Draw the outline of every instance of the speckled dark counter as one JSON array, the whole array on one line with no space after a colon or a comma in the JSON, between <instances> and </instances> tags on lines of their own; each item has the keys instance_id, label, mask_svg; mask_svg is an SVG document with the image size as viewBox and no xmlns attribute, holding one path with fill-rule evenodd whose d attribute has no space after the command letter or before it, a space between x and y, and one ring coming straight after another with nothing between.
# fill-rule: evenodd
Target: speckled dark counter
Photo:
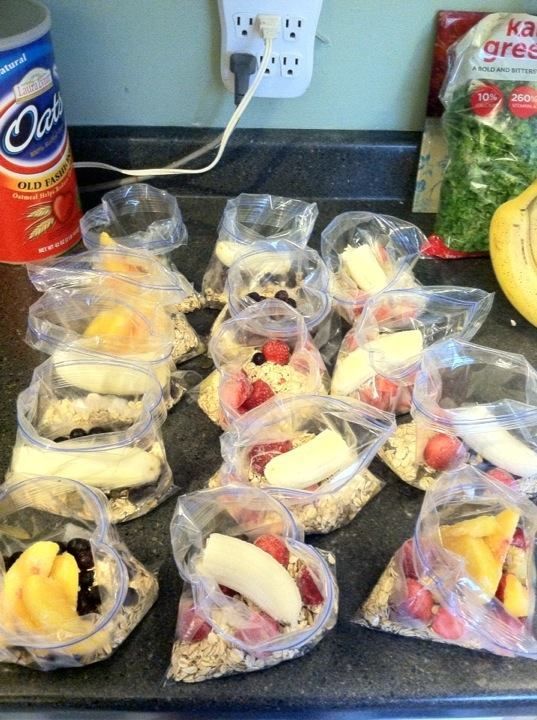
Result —
<instances>
[{"instance_id":1,"label":"speckled dark counter","mask_svg":"<svg viewBox=\"0 0 537 720\"><path fill-rule=\"evenodd\" d=\"M180 585L168 540L168 527L175 501L171 499L149 515L120 527L120 534L139 559L158 572L161 590L156 605L139 627L109 661L82 669L44 674L7 665L0 666L0 718L10 711L48 711L56 718L63 709L70 718L74 709L101 710L106 718L111 710L158 712L160 716L222 718L229 716L334 718L403 716L537 714L537 664L374 632L351 624L353 613L368 594L393 552L412 531L422 494L399 481L377 461L373 467L386 481L386 487L349 526L328 536L312 538L312 542L333 551L337 557L341 602L338 625L309 656L265 671L193 685L162 685L171 650ZM15 400L42 357L23 343L28 306L37 298L22 268L0 266L1 311L0 332L3 390L0 396L0 472L6 471L15 435ZM416 272L422 283L474 285L497 293L493 311L475 341L495 347L524 353L532 363L537 363L536 331L512 309L496 286L487 258L455 262L421 261ZM200 488L219 464L218 430L195 405L184 402L174 409L163 428L168 457L181 492ZM212 192L210 197L196 197L191 185L185 197L176 186L191 242L172 257L181 270L198 286L215 238L215 232L225 199ZM369 209L412 219L407 196L396 200L372 201L319 199L320 213L310 245L317 247L321 230L336 213L351 209ZM191 317L199 329L206 331L214 314L207 310ZM206 374L208 364L197 360L188 365ZM431 217L413 217L426 230L430 230Z\"/></svg>"}]
</instances>

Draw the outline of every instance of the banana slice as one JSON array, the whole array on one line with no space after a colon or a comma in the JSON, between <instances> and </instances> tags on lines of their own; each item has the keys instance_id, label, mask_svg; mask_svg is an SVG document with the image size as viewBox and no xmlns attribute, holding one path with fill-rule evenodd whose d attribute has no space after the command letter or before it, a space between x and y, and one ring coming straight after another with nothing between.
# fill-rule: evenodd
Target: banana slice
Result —
<instances>
[{"instance_id":1,"label":"banana slice","mask_svg":"<svg viewBox=\"0 0 537 720\"><path fill-rule=\"evenodd\" d=\"M374 340L368 342L364 347L367 351L376 355L374 362L382 363L383 370L388 373L390 368L394 369L403 366L420 355L423 350L423 335L419 329L413 329L390 333L382 334Z\"/></svg>"},{"instance_id":2,"label":"banana slice","mask_svg":"<svg viewBox=\"0 0 537 720\"><path fill-rule=\"evenodd\" d=\"M253 544L239 539L213 532L208 538L197 568L200 574L212 578L219 584L224 585L252 601L262 610L278 621L292 626L297 623L302 607L302 602L297 585L287 570L270 555Z\"/></svg>"},{"instance_id":3,"label":"banana slice","mask_svg":"<svg viewBox=\"0 0 537 720\"><path fill-rule=\"evenodd\" d=\"M485 460L515 475L526 477L537 473L537 452L511 433L500 426L498 422L494 422L494 416L485 408L476 406L461 409L464 413L463 418L478 424L484 422L488 423L476 431L470 432L463 424L455 425L455 431L469 447L482 456Z\"/></svg>"},{"instance_id":4,"label":"banana slice","mask_svg":"<svg viewBox=\"0 0 537 720\"><path fill-rule=\"evenodd\" d=\"M340 256L340 259L344 270L347 274L354 282L358 288L369 293L374 293L383 289L387 283L387 276L372 248L368 244L364 244L357 247L347 246Z\"/></svg>"},{"instance_id":5,"label":"banana slice","mask_svg":"<svg viewBox=\"0 0 537 720\"><path fill-rule=\"evenodd\" d=\"M349 465L356 459L356 455L348 446L343 438L335 430L327 429L308 442L288 452L280 454L269 461L265 468L265 478L270 485L284 488L303 489L323 481Z\"/></svg>"},{"instance_id":6,"label":"banana slice","mask_svg":"<svg viewBox=\"0 0 537 720\"><path fill-rule=\"evenodd\" d=\"M46 475L70 478L104 490L136 487L155 482L159 477L161 470L161 460L154 455L139 448L131 447L122 447L111 450L97 450L90 452L56 452L24 445L16 448L13 453L11 467L11 475Z\"/></svg>"},{"instance_id":7,"label":"banana slice","mask_svg":"<svg viewBox=\"0 0 537 720\"><path fill-rule=\"evenodd\" d=\"M360 387L376 374L370 363L369 354L365 349L359 348L343 357L338 358L332 379L331 390L331 395L349 395Z\"/></svg>"}]
</instances>

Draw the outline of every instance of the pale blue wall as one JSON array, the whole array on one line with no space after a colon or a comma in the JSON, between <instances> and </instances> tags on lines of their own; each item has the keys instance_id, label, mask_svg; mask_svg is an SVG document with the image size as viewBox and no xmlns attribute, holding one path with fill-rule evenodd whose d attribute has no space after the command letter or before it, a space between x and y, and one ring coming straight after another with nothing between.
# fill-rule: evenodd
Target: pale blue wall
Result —
<instances>
[{"instance_id":1,"label":"pale blue wall","mask_svg":"<svg viewBox=\"0 0 537 720\"><path fill-rule=\"evenodd\" d=\"M175 125L180 126L224 126L233 108L231 98L221 86L219 72L219 28L217 0L45 0L52 12L54 42L69 124ZM285 100L255 99L240 124L244 127L372 129L421 129L430 61L435 13L440 9L537 11L536 0L325 0L318 31L324 38L316 41L316 62L311 86L302 98Z\"/></svg>"}]
</instances>

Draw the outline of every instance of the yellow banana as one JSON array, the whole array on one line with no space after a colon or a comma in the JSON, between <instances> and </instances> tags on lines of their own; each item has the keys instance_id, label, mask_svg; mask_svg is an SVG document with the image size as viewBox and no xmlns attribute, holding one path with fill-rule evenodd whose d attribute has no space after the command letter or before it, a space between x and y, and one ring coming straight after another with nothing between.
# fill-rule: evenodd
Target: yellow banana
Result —
<instances>
[{"instance_id":1,"label":"yellow banana","mask_svg":"<svg viewBox=\"0 0 537 720\"><path fill-rule=\"evenodd\" d=\"M490 228L490 253L494 271L499 284L512 305L533 325L537 325L537 179L521 194L498 207L492 218Z\"/></svg>"}]
</instances>

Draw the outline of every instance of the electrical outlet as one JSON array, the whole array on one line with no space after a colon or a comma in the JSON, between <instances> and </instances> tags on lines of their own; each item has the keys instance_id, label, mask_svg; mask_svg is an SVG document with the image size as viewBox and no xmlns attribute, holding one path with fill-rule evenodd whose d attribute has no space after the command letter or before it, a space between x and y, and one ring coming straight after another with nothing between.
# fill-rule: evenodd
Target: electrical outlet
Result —
<instances>
[{"instance_id":1,"label":"electrical outlet","mask_svg":"<svg viewBox=\"0 0 537 720\"><path fill-rule=\"evenodd\" d=\"M315 35L323 0L218 0L218 4L222 29L221 52L221 74L224 85L232 93L234 89L234 77L230 70L230 56L234 53L249 53L255 56L259 65L264 53L264 42L259 30L258 15L263 14L280 16L281 24L279 36L273 40L271 58L263 79L256 92L256 96L267 97L296 97L302 95L310 84L313 70Z\"/></svg>"}]
</instances>

